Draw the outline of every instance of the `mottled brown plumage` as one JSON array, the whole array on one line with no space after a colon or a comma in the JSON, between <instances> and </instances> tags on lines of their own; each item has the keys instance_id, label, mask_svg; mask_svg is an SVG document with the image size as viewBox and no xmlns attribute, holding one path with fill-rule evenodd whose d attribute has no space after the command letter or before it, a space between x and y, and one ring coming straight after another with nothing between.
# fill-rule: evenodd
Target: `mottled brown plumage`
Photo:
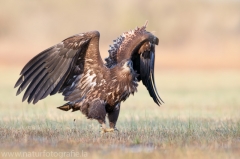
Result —
<instances>
[{"instance_id":1,"label":"mottled brown plumage","mask_svg":"<svg viewBox=\"0 0 240 159\"><path fill-rule=\"evenodd\" d=\"M34 104L49 95L53 95L57 93L62 93L67 103L57 108L64 110L70 110L74 111L79 110L89 118L98 120L104 126L105 126L105 117L108 115L111 131L114 129L118 118L121 102L126 100L130 95L137 91L138 82L141 80L148 90L150 95L157 104L161 104L161 99L157 92L154 81L154 68L155 44L158 44L158 39L152 34L146 31L146 26L133 30L125 33L114 41L114 44L110 46L109 57L105 59L107 63L103 62L99 52L99 39L100 35L98 31L93 31L74 35L51 47L43 51L28 62L21 71L20 76L15 86L18 87L17 95L21 93L26 87L26 90L23 96L23 101L26 100L30 103ZM107 131L105 127L102 130Z\"/></svg>"}]
</instances>

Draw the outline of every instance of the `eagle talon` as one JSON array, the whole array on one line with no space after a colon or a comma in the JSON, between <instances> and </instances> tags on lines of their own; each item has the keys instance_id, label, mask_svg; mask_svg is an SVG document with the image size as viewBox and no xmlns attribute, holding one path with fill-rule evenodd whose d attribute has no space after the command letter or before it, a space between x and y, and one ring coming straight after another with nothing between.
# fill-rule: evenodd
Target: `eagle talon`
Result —
<instances>
[{"instance_id":1,"label":"eagle talon","mask_svg":"<svg viewBox=\"0 0 240 159\"><path fill-rule=\"evenodd\" d=\"M119 130L116 128L104 128L106 129L102 128L101 133L102 134L104 134L108 132L113 133L119 133Z\"/></svg>"},{"instance_id":2,"label":"eagle talon","mask_svg":"<svg viewBox=\"0 0 240 159\"><path fill-rule=\"evenodd\" d=\"M115 133L116 132L118 132L120 131L116 128L114 128Z\"/></svg>"},{"instance_id":3,"label":"eagle talon","mask_svg":"<svg viewBox=\"0 0 240 159\"><path fill-rule=\"evenodd\" d=\"M102 134L106 133L107 132L114 132L114 129L112 128L102 128L101 133Z\"/></svg>"}]
</instances>

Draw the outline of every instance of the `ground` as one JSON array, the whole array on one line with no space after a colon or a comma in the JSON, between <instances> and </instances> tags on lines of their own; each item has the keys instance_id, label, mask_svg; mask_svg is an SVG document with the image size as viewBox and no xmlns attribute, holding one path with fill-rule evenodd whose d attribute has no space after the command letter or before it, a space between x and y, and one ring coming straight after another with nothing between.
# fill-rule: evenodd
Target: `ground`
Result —
<instances>
[{"instance_id":1,"label":"ground","mask_svg":"<svg viewBox=\"0 0 240 159\"><path fill-rule=\"evenodd\" d=\"M60 95L50 97L34 105L21 102L21 96L15 96L16 91L13 87L20 71L20 68L11 67L0 70L1 81L0 86L0 94L1 98L0 105L0 154L0 158L23 158L40 156L37 158L69 158L73 157L90 158L110 158L114 159L123 158L183 158L238 158L240 155L240 116L239 112L240 98L240 75L238 70L213 70L209 71L203 70L158 70L156 73L156 84L160 95L166 103L159 107L152 101L144 87L141 84L137 93L122 104L120 115L117 125L119 132L113 134L111 133L101 136L99 125L96 121L88 120L79 112L64 112L55 108L64 103L62 96Z\"/></svg>"}]
</instances>

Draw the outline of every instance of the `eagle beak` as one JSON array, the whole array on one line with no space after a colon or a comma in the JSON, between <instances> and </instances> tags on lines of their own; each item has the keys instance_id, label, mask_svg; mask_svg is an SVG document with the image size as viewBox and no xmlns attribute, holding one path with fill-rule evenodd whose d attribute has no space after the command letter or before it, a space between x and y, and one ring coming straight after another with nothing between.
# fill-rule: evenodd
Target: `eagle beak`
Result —
<instances>
[{"instance_id":1,"label":"eagle beak","mask_svg":"<svg viewBox=\"0 0 240 159\"><path fill-rule=\"evenodd\" d=\"M156 46L157 45L159 44L159 39L156 37L154 37L153 42Z\"/></svg>"}]
</instances>

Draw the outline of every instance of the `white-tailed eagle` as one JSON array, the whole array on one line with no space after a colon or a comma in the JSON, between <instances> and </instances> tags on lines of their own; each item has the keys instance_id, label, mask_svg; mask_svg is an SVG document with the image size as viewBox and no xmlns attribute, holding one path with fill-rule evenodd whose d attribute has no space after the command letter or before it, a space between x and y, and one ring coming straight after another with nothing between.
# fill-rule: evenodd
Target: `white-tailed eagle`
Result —
<instances>
[{"instance_id":1,"label":"white-tailed eagle","mask_svg":"<svg viewBox=\"0 0 240 159\"><path fill-rule=\"evenodd\" d=\"M49 95L53 95L57 93L62 93L67 103L57 108L65 111L70 110L74 111L79 110L90 119L96 119L102 126L102 132L114 131L120 109L121 102L126 100L130 95L137 91L138 82L141 80L148 90L150 95L156 104L160 105L162 101L157 92L154 80L154 71L155 47L158 43L158 38L146 30L146 25L124 33L114 41L109 50L109 57L105 59L106 63L104 63L100 55L99 48L99 41L100 35L98 31L93 31L77 34L68 38L57 44L43 51L30 60L24 67L20 73L20 77L16 83L15 87L19 87L17 91L17 95L21 93L26 87L26 90L23 96L23 102L27 99L28 103L36 103ZM109 128L106 128L105 121L106 115L109 120Z\"/></svg>"}]
</instances>

